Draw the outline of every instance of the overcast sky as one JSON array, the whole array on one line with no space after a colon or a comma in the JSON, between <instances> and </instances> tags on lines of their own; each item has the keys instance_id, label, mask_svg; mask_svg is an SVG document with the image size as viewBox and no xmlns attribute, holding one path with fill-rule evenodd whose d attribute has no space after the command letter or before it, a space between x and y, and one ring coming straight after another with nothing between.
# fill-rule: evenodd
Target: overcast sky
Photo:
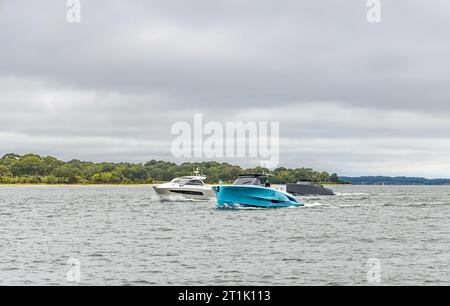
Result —
<instances>
[{"instance_id":1,"label":"overcast sky","mask_svg":"<svg viewBox=\"0 0 450 306\"><path fill-rule=\"evenodd\" d=\"M0 154L12 152L51 155L67 160L74 158L96 161L125 161L140 162L152 159L176 160L170 153L172 123L180 120L192 122L194 113L203 113L205 121L280 121L280 165L292 167L306 166L343 175L400 175L450 178L450 2L446 0L382 0L382 23L368 24L366 0L179 0L140 1L82 0L81 24L68 23L66 1L58 0L27 1L21 0L0 0ZM251 164L231 159L230 163Z\"/></svg>"}]
</instances>

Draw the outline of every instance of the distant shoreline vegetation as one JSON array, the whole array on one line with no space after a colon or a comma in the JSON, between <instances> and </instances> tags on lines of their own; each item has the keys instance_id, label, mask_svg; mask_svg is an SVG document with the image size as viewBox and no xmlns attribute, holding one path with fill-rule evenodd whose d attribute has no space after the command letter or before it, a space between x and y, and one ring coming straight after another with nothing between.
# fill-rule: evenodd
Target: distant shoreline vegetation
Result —
<instances>
[{"instance_id":1,"label":"distant shoreline vegetation","mask_svg":"<svg viewBox=\"0 0 450 306\"><path fill-rule=\"evenodd\" d=\"M344 182L348 182L354 185L450 185L450 179L427 179L419 177L403 177L405 176L398 177L376 176L366 176L362 177L339 177L340 180Z\"/></svg>"},{"instance_id":2,"label":"distant shoreline vegetation","mask_svg":"<svg viewBox=\"0 0 450 306\"><path fill-rule=\"evenodd\" d=\"M240 174L252 172L264 172L272 174L271 180L272 184L282 184L296 182L302 180L309 180L317 182L339 184L340 182L337 174L315 171L309 168L302 168L292 169L281 167L271 171L261 167L246 169L228 163L208 162L175 164L171 162L152 160L146 163L98 163L73 160L66 162L50 156L41 156L34 154L19 155L15 154L7 154L0 159L0 184L6 185L23 184L48 184L53 185L74 184L149 184L168 181L176 177L191 175L194 169L199 168L207 178L206 183L214 184L219 182L230 183Z\"/></svg>"}]
</instances>

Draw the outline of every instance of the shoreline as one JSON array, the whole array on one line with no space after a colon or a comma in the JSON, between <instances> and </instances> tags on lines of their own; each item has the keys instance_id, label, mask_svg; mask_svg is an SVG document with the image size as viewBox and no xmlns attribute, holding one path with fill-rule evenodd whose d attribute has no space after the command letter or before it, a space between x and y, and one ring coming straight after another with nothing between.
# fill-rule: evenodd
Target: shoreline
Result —
<instances>
[{"instance_id":1,"label":"shoreline","mask_svg":"<svg viewBox=\"0 0 450 306\"><path fill-rule=\"evenodd\" d=\"M103 187L101 186L108 187L133 187L146 186L153 187L159 185L157 184L0 184L0 188L3 187L34 187L32 186L40 187L38 186L43 187L43 186L48 187Z\"/></svg>"}]
</instances>

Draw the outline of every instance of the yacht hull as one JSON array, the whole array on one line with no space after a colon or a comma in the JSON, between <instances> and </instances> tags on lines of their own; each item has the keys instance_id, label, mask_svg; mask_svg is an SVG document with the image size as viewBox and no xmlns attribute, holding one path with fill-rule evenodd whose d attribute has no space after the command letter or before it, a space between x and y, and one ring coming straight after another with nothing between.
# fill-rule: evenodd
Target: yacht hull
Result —
<instances>
[{"instance_id":1,"label":"yacht hull","mask_svg":"<svg viewBox=\"0 0 450 306\"><path fill-rule=\"evenodd\" d=\"M258 186L214 186L213 189L216 194L218 207L221 208L246 207L271 208L278 208L294 206L295 207L304 206L299 201L289 194L278 191L274 189Z\"/></svg>"},{"instance_id":2,"label":"yacht hull","mask_svg":"<svg viewBox=\"0 0 450 306\"><path fill-rule=\"evenodd\" d=\"M308 195L322 195L331 196L335 195L333 191L330 189L326 188L322 186L311 185L293 184L287 184L286 187L287 192L292 194L295 195L301 195L299 196Z\"/></svg>"},{"instance_id":3,"label":"yacht hull","mask_svg":"<svg viewBox=\"0 0 450 306\"><path fill-rule=\"evenodd\" d=\"M154 187L155 192L156 192L162 201L207 201L215 198L215 194L212 189L207 187L201 188L196 188L174 187Z\"/></svg>"}]
</instances>

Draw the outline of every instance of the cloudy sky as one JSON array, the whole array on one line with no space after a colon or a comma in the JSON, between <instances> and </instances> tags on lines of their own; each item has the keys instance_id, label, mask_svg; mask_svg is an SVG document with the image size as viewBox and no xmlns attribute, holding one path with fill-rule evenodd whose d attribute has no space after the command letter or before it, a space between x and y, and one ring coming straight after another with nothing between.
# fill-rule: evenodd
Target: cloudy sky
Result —
<instances>
[{"instance_id":1,"label":"cloudy sky","mask_svg":"<svg viewBox=\"0 0 450 306\"><path fill-rule=\"evenodd\" d=\"M33 152L68 160L74 158L96 161L146 161L153 158L177 161L170 153L172 124L179 120L192 122L194 113L201 113L206 121L280 121L280 165L292 167L305 166L346 175L413 175L429 177L450 177L450 2L446 0L382 0L382 23L367 23L367 0L178 0L139 1L81 0L81 23L69 23L66 18L68 8L64 0L0 0L0 154ZM228 159L233 163L247 163Z\"/></svg>"}]
</instances>

